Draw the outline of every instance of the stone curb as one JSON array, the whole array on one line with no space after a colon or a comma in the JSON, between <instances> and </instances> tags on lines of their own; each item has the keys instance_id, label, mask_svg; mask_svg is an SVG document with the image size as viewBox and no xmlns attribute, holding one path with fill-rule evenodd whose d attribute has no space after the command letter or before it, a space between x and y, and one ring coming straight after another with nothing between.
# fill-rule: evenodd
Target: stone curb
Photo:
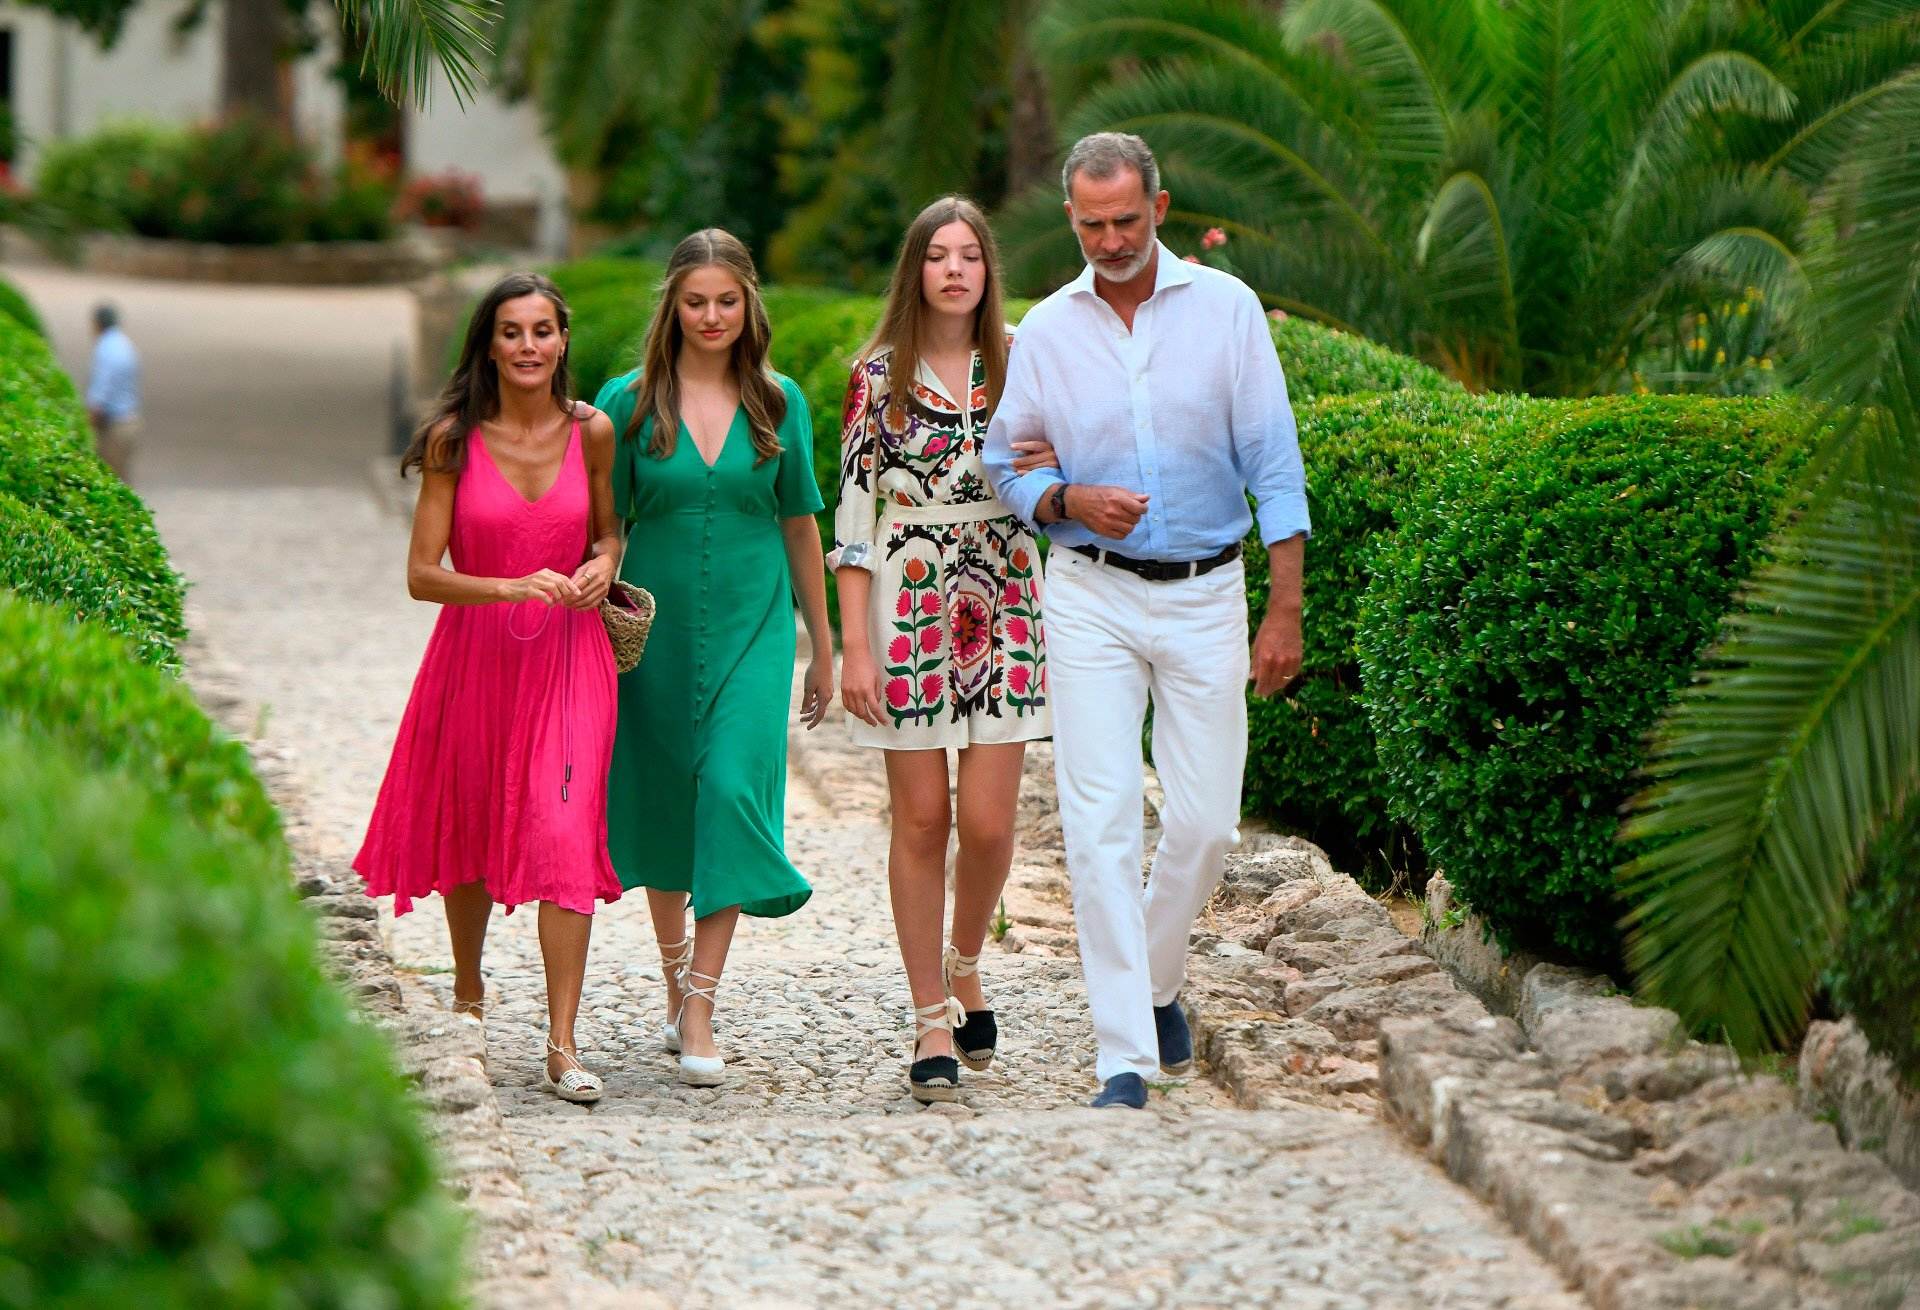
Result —
<instances>
[{"instance_id":1,"label":"stone curb","mask_svg":"<svg viewBox=\"0 0 1920 1310\"><path fill-rule=\"evenodd\" d=\"M1496 1016L1473 997L1445 1014L1388 1018L1379 1029L1381 1079L1388 1105L1402 1126L1455 1179L1487 1200L1601 1310L1920 1307L1920 1201L1877 1157L1843 1148L1833 1129L1796 1109L1794 1091L1776 1077L1744 1074L1731 1050L1686 1040L1673 1012L1635 1005L1599 974L1535 963L1513 983L1479 978L1482 992L1513 998L1513 1017Z\"/></svg>"},{"instance_id":2,"label":"stone curb","mask_svg":"<svg viewBox=\"0 0 1920 1310\"><path fill-rule=\"evenodd\" d=\"M1832 1116L1848 1144L1880 1155L1908 1186L1920 1191L1920 1093L1903 1081L1888 1058L1874 1051L1856 1023L1850 1018L1837 1022L1812 1023L1799 1051L1798 1076L1801 1109L1816 1116Z\"/></svg>"}]
</instances>

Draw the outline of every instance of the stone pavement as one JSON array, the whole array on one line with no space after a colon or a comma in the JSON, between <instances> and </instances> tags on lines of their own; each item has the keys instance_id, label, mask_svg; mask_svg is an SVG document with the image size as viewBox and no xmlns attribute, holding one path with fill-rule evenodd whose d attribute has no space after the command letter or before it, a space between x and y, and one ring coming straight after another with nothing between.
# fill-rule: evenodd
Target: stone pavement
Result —
<instances>
[{"instance_id":1,"label":"stone pavement","mask_svg":"<svg viewBox=\"0 0 1920 1310\"><path fill-rule=\"evenodd\" d=\"M1205 1078L1159 1087L1148 1113L1090 1112L1091 1040L1042 785L1030 787L1007 941L982 966L1003 1022L1003 1056L989 1075L968 1075L961 1104L922 1112L904 1094L907 1004L884 893L885 805L878 760L847 747L837 718L795 747L787 818L790 847L817 894L796 916L742 927L722 991L717 1025L730 1083L717 1091L680 1088L655 1036L662 1004L656 952L638 894L598 918L580 1041L609 1094L592 1110L562 1104L537 1088L543 994L533 914L497 915L489 947L490 1013L482 1078L450 1098L428 1077L455 1185L476 1199L478 1292L486 1305L887 1305L954 1297L989 1305L1285 1305L1291 1307L1576 1307L1583 1304L1494 1216L1372 1115L1287 1102L1245 1111ZM170 319L165 296L143 300L140 316L208 390L253 374L246 351L332 376L339 403L315 405L250 393L233 416L183 384L181 406L204 405L192 434L153 443L139 479L188 578L201 649L226 669L258 745L280 759L301 796L293 835L305 863L336 870L356 846L433 613L402 588L405 528L365 486L365 467L382 437L344 419L378 420L391 302L368 292L353 313L312 313L315 293L246 291L253 345L233 346L221 315L186 297ZM407 1018L394 1029L459 1061L460 1029L442 1014L449 961L437 905L382 927L403 975ZM96 291L81 280L36 274L28 290L79 304ZM236 478L217 477L220 431L236 444ZM266 452L297 449L276 481ZM1043 785L1045 750L1029 766Z\"/></svg>"}]
</instances>

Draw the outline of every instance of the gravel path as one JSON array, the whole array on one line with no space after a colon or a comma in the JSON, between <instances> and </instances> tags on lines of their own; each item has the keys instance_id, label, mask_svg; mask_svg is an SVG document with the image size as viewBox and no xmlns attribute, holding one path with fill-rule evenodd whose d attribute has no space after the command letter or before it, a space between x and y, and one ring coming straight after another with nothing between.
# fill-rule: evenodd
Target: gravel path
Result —
<instances>
[{"instance_id":1,"label":"gravel path","mask_svg":"<svg viewBox=\"0 0 1920 1310\"><path fill-rule=\"evenodd\" d=\"M1023 856L1007 901L1016 926L982 968L1003 1023L1003 1056L989 1075L968 1075L961 1104L921 1112L904 1094L908 998L894 947L884 885L885 803L877 757L852 750L837 719L795 746L787 819L790 849L817 889L812 903L788 920L743 925L721 995L717 1028L730 1079L722 1090L682 1089L655 1038L662 1002L657 952L637 893L597 919L580 1041L609 1093L593 1110L563 1105L536 1087L544 1005L533 914L497 916L490 941L487 1069L530 1218L525 1232L484 1230L475 1253L483 1302L495 1305L892 1305L957 1297L988 1305L1066 1306L1280 1304L1290 1307L1579 1307L1520 1240L1374 1117L1307 1106L1242 1111L1205 1078L1161 1087L1146 1114L1088 1111L1093 1047L1041 786L1023 811ZM370 492L388 344L380 332L354 333L355 316L400 321L390 293L223 292L279 367L330 378L343 399L325 412L248 393L246 355L204 324L229 322L185 292L176 313L165 296L143 293L139 315L202 380L174 388L181 413L160 417L140 478L176 560L192 581L193 619L262 713L257 735L286 757L306 796L307 824L295 837L314 856L343 860L357 845L433 612L407 600L401 581L406 526ZM446 994L448 954L437 904L383 927L421 1005ZM43 305L69 317L102 289L84 278L37 273L21 277ZM245 451L242 479L210 478L222 426ZM280 479L260 475L261 452L302 442Z\"/></svg>"}]
</instances>

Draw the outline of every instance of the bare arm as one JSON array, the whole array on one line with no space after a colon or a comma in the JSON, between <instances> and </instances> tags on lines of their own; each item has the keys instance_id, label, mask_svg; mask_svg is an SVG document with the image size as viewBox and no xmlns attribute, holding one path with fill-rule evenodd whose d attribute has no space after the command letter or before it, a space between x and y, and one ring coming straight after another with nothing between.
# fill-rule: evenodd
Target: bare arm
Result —
<instances>
[{"instance_id":1,"label":"bare arm","mask_svg":"<svg viewBox=\"0 0 1920 1310\"><path fill-rule=\"evenodd\" d=\"M449 544L458 474L432 471L439 454L431 446L414 515L408 557L407 576L408 592L414 599L439 604L472 605L540 598L550 604L567 602L578 594L575 584L565 576L549 569L515 579L475 576L458 572L443 563Z\"/></svg>"},{"instance_id":2,"label":"bare arm","mask_svg":"<svg viewBox=\"0 0 1920 1310\"><path fill-rule=\"evenodd\" d=\"M809 514L781 519L781 529L794 591L808 635L811 652L800 716L810 729L822 721L831 700L833 685L833 661L831 632L827 614L824 579L824 556L815 520Z\"/></svg>"},{"instance_id":3,"label":"bare arm","mask_svg":"<svg viewBox=\"0 0 1920 1310\"><path fill-rule=\"evenodd\" d=\"M592 538L587 557L571 579L579 591L578 599L567 602L572 608L591 609L602 603L618 573L623 551L622 528L613 506L611 477L616 441L609 416L582 403L575 407L581 421L590 492L590 530Z\"/></svg>"},{"instance_id":4,"label":"bare arm","mask_svg":"<svg viewBox=\"0 0 1920 1310\"><path fill-rule=\"evenodd\" d=\"M835 570L839 594L842 644L841 691L843 705L853 716L876 726L884 726L880 672L871 650L868 624L873 578L872 572L862 567L846 566Z\"/></svg>"},{"instance_id":5,"label":"bare arm","mask_svg":"<svg viewBox=\"0 0 1920 1310\"><path fill-rule=\"evenodd\" d=\"M1269 545L1269 592L1266 613L1257 632L1253 649L1251 676L1256 694L1267 697L1281 690L1298 675L1302 661L1302 580L1305 534L1296 534Z\"/></svg>"}]
</instances>

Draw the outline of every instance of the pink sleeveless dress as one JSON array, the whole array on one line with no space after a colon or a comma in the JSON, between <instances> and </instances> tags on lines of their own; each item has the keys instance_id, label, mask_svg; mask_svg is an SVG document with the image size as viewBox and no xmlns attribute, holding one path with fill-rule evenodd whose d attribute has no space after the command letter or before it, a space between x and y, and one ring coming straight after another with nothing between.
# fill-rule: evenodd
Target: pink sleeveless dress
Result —
<instances>
[{"instance_id":1,"label":"pink sleeveless dress","mask_svg":"<svg viewBox=\"0 0 1920 1310\"><path fill-rule=\"evenodd\" d=\"M444 606L423 657L363 846L353 862L371 896L393 895L395 915L408 913L415 898L477 880L506 907L544 900L585 914L622 892L606 851L606 790L616 713L616 674L609 642L597 613L534 602ZM520 577L545 568L571 576L586 555L590 530L589 483L578 423L574 424L555 485L530 503L494 464L478 429L469 436L467 459L458 481L450 537L453 568L473 576Z\"/></svg>"}]
</instances>

